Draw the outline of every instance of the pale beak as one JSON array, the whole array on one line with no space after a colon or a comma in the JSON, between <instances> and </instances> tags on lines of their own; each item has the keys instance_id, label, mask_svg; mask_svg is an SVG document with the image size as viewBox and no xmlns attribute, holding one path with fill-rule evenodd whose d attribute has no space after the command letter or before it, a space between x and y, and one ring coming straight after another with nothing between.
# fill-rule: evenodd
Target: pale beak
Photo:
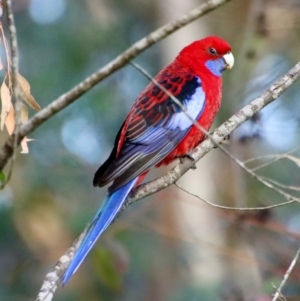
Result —
<instances>
[{"instance_id":1,"label":"pale beak","mask_svg":"<svg viewBox=\"0 0 300 301\"><path fill-rule=\"evenodd\" d=\"M226 69L231 69L233 67L234 63L234 57L232 53L230 52L229 52L223 56L223 58L225 61L226 65Z\"/></svg>"}]
</instances>

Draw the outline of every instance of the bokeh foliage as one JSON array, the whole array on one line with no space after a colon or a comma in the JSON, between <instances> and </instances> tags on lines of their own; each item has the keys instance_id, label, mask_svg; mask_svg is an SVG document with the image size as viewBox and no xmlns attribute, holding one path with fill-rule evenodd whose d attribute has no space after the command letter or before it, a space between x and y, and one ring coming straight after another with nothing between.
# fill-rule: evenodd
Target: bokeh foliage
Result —
<instances>
[{"instance_id":1,"label":"bokeh foliage","mask_svg":"<svg viewBox=\"0 0 300 301\"><path fill-rule=\"evenodd\" d=\"M186 221L168 207L169 203L185 202L174 188L167 190L131 206L105 234L67 286L56 293L55 300L168 300L251 300L258 297L263 298L274 291L272 284L278 285L295 252L299 237L299 205L293 205L260 213L239 213L203 208L214 213L214 223L223 228L224 245L212 247L221 268L211 273L219 273L219 280L210 282L192 277L187 258L193 245L207 244L205 240L188 241L174 226ZM105 194L105 189L92 188L92 177L97 167L106 159L118 130L138 93L148 81L132 67L128 66L99 84L79 100L36 130L30 137L36 140L29 144L30 154L18 156L11 182L0 194L0 300L32 300L36 295L47 272L91 219ZM161 20L157 1L111 0L64 1L66 6L62 16L54 22L46 24L37 23L29 13L29 0L14 3L20 55L20 71L31 83L31 91L42 108L155 28L170 20ZM293 1L278 8L277 1L234 1L204 18L211 34L223 35L233 46L236 62L235 69L225 76L224 102L218 121L223 121L270 84L268 79L250 85L258 77L257 69L269 55L277 55L280 62L286 62L282 70L273 62L258 72L268 78L277 70L278 76L299 59L299 1ZM247 128L233 137L228 148L240 159L289 150L298 145L299 101L299 83L268 113L262 115ZM220 161L211 163L218 198L212 201L226 205L245 206L266 205L282 202L282 198L236 169L231 161L219 151ZM299 185L299 166L287 160L281 160L262 171L264 175L273 177L282 183ZM153 75L161 68L161 44L157 44L135 59ZM299 276L295 271L286 288L287 295L300 295ZM243 290L242 279L260 283L258 291ZM257 275L248 279L242 271L248 268L252 270L255 266ZM292 143L281 141L292 130ZM281 149L272 142L274 138L286 146ZM201 200L193 199L193 205L198 206ZM1 142L7 137L1 132ZM271 116L275 117L270 125Z\"/></svg>"}]
</instances>

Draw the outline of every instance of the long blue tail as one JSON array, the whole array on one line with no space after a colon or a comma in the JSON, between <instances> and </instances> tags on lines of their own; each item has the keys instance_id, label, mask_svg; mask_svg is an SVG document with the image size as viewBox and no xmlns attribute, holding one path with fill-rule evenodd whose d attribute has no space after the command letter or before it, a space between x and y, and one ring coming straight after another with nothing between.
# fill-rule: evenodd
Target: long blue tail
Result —
<instances>
[{"instance_id":1,"label":"long blue tail","mask_svg":"<svg viewBox=\"0 0 300 301\"><path fill-rule=\"evenodd\" d=\"M71 262L62 278L62 284L63 286L68 282L71 277L76 271L91 249L99 237L106 229L111 223L116 216L118 212L121 208L127 196L132 189L136 182L138 178L135 178L125 185L113 193L108 195L103 202L99 210L91 223L87 232L80 246L75 254L73 259Z\"/></svg>"}]
</instances>

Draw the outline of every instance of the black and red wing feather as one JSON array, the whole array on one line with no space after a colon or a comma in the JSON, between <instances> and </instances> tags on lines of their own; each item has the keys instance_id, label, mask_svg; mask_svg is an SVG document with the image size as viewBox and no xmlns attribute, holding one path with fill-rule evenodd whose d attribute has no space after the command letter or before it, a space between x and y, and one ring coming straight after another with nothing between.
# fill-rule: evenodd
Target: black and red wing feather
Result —
<instances>
[{"instance_id":1,"label":"black and red wing feather","mask_svg":"<svg viewBox=\"0 0 300 301\"><path fill-rule=\"evenodd\" d=\"M97 171L94 178L94 186L103 186L114 180L114 182L108 191L112 192L119 188L132 179L146 171L152 166L158 163L172 151L185 136L189 131L191 124L185 126L181 126L182 113L180 107L165 93L160 88L151 82L138 98L116 137L114 148L111 154L107 160ZM157 78L160 85L161 85L171 93L186 107L195 94L200 88L203 93L201 86L201 82L198 77L183 73L179 73L173 75L161 72ZM204 107L204 99L200 99L203 103L195 117L199 115Z\"/></svg>"}]
</instances>

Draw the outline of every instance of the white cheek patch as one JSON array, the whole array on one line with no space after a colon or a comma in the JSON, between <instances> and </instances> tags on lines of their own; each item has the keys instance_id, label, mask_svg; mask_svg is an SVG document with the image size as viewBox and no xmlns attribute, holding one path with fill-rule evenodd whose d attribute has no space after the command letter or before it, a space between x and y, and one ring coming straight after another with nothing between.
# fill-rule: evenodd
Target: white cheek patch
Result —
<instances>
[{"instance_id":1,"label":"white cheek patch","mask_svg":"<svg viewBox=\"0 0 300 301\"><path fill-rule=\"evenodd\" d=\"M191 97L191 98L184 101L183 104L186 109L187 113L189 117L187 117L186 113L182 111L182 112L174 114L174 115L170 120L167 125L166 128L173 130L177 129L184 130L188 129L193 123L189 118L190 116L193 120L196 120L200 115L203 111L205 106L205 95L203 90L201 86L196 89L194 94Z\"/></svg>"}]
</instances>

